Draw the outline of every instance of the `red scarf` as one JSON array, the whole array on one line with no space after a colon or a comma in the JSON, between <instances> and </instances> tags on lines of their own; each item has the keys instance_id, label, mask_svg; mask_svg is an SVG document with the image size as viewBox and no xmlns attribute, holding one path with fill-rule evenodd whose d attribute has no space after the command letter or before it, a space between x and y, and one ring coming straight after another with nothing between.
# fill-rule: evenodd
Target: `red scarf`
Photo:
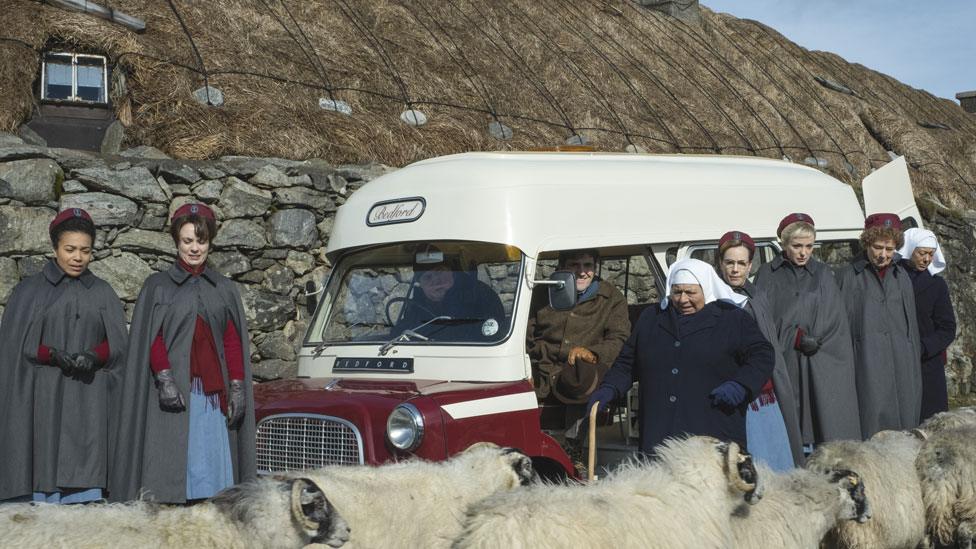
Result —
<instances>
[{"instance_id":1,"label":"red scarf","mask_svg":"<svg viewBox=\"0 0 976 549\"><path fill-rule=\"evenodd\" d=\"M772 381L770 378L762 387L759 396L750 403L750 407L755 411L759 410L760 406L766 406L777 402Z\"/></svg>"},{"instance_id":2,"label":"red scarf","mask_svg":"<svg viewBox=\"0 0 976 549\"><path fill-rule=\"evenodd\" d=\"M221 366L212 330L204 318L198 314L196 321L190 355L191 379L201 379L203 391L213 405L219 404L221 410L227 414L227 401L225 384L221 371ZM178 261L181 268L194 276L199 276L205 269L205 264L194 267L187 264L181 257Z\"/></svg>"}]
</instances>

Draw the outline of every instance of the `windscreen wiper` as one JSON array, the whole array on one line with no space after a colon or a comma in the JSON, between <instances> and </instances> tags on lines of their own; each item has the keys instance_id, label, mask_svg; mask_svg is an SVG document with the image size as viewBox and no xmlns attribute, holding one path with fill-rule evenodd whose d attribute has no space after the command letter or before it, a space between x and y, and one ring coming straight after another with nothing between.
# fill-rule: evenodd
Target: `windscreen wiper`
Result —
<instances>
[{"instance_id":1,"label":"windscreen wiper","mask_svg":"<svg viewBox=\"0 0 976 549\"><path fill-rule=\"evenodd\" d=\"M486 320L482 318L464 317L453 317L446 315L442 315L434 317L411 329L407 329L380 347L378 352L379 356L384 356L395 346L400 343L414 340L429 341L430 338L421 334L416 331L430 324L444 324L478 322Z\"/></svg>"}]
</instances>

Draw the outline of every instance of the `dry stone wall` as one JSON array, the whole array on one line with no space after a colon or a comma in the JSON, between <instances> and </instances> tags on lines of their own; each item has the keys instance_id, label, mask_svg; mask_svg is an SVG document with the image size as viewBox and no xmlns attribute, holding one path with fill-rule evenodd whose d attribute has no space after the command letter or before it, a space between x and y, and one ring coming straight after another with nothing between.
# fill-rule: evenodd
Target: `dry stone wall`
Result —
<instances>
[{"instance_id":1,"label":"dry stone wall","mask_svg":"<svg viewBox=\"0 0 976 549\"><path fill-rule=\"evenodd\" d=\"M306 281L322 282L331 268L323 253L336 210L356 188L389 169L378 164L333 166L319 160L295 161L272 158L229 157L203 162L173 160L152 147L137 147L113 156L53 148L23 142L19 137L0 133L0 313L16 283L41 269L52 252L46 228L58 210L76 206L90 211L98 227L91 271L111 284L125 304L129 316L144 280L152 273L166 269L175 259L175 247L168 233L170 213L186 202L200 201L212 206L221 225L209 260L212 267L239 283L248 321L255 376L264 379L294 376L297 350L307 325L303 292Z\"/></svg>"}]
</instances>

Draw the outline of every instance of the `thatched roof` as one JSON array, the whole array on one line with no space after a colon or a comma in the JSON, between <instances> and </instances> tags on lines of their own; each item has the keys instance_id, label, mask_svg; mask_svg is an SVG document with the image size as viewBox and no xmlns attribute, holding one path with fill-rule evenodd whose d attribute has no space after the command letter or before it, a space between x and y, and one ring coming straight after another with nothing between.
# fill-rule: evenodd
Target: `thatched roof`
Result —
<instances>
[{"instance_id":1,"label":"thatched roof","mask_svg":"<svg viewBox=\"0 0 976 549\"><path fill-rule=\"evenodd\" d=\"M113 0L102 3L146 21L147 31L140 35L106 21L27 0L2 0L5 24L0 31L0 129L12 129L30 117L39 53L52 38L108 54L125 78L114 80L115 107L127 127L128 142L152 144L178 157L197 158L234 154L296 158L321 157L334 162L374 160L393 165L456 151L514 149L558 145L577 133L599 150L619 151L630 145L649 152L696 152L822 159L831 174L853 183L890 159L887 150L908 156L917 190L955 208L972 202L976 175L976 118L955 104L829 53L807 51L760 23L702 10L702 25L691 26L623 0L475 2L461 0L300 2L292 0L171 1L147 0ZM191 100L191 92L203 85L205 79L226 94L222 107L205 106ZM342 100L352 107L352 116L320 109L319 98ZM421 110L430 121L415 128L399 120L406 108ZM492 121L512 128L512 139L499 140L488 131Z\"/></svg>"}]
</instances>

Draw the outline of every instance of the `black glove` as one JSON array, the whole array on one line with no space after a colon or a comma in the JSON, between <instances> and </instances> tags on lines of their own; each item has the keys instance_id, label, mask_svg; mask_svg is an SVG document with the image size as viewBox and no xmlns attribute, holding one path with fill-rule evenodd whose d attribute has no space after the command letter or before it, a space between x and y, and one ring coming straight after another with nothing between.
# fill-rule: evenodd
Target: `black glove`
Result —
<instances>
[{"instance_id":1,"label":"black glove","mask_svg":"<svg viewBox=\"0 0 976 549\"><path fill-rule=\"evenodd\" d=\"M612 401L616 399L616 392L612 387L606 386L601 386L591 394L588 400L586 411L586 417L589 417L589 413L595 403L599 402L598 412L605 412L609 407Z\"/></svg>"},{"instance_id":2,"label":"black glove","mask_svg":"<svg viewBox=\"0 0 976 549\"><path fill-rule=\"evenodd\" d=\"M742 404L745 400L748 392L747 389L737 382L729 380L723 383L711 391L709 395L713 402L713 405L719 406L736 407Z\"/></svg>"},{"instance_id":3,"label":"black glove","mask_svg":"<svg viewBox=\"0 0 976 549\"><path fill-rule=\"evenodd\" d=\"M65 375L74 375L75 365L72 357L70 354L55 348L49 348L50 360L50 365L60 368Z\"/></svg>"},{"instance_id":4,"label":"black glove","mask_svg":"<svg viewBox=\"0 0 976 549\"><path fill-rule=\"evenodd\" d=\"M820 340L816 337L802 332L797 343L797 349L806 356L812 356L818 352L820 345Z\"/></svg>"},{"instance_id":5,"label":"black glove","mask_svg":"<svg viewBox=\"0 0 976 549\"><path fill-rule=\"evenodd\" d=\"M98 358L95 354L89 351L84 352L73 355L74 373L81 375L92 373L97 370L100 366Z\"/></svg>"},{"instance_id":6,"label":"black glove","mask_svg":"<svg viewBox=\"0 0 976 549\"><path fill-rule=\"evenodd\" d=\"M244 415L245 409L245 389L243 380L231 380L228 396L227 409L227 427L233 427L238 423Z\"/></svg>"},{"instance_id":7,"label":"black glove","mask_svg":"<svg viewBox=\"0 0 976 549\"><path fill-rule=\"evenodd\" d=\"M180 412L186 409L185 401L175 383L171 369L165 369L156 374L156 386L159 393L159 402L162 409L171 412Z\"/></svg>"}]
</instances>

